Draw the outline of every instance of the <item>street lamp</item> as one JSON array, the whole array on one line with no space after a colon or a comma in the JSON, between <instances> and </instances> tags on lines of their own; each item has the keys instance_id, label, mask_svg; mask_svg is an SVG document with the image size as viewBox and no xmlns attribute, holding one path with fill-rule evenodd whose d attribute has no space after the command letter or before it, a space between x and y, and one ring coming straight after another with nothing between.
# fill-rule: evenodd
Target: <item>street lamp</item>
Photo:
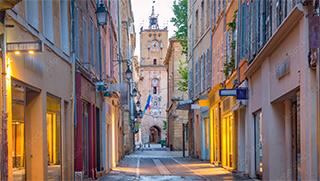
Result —
<instances>
[{"instance_id":1,"label":"street lamp","mask_svg":"<svg viewBox=\"0 0 320 181\"><path fill-rule=\"evenodd\" d=\"M132 92L132 96L135 97L137 96L137 91L135 87Z\"/></svg>"},{"instance_id":2,"label":"street lamp","mask_svg":"<svg viewBox=\"0 0 320 181\"><path fill-rule=\"evenodd\" d=\"M140 109L138 113L139 113L141 119L142 117L142 110Z\"/></svg>"},{"instance_id":3,"label":"street lamp","mask_svg":"<svg viewBox=\"0 0 320 181\"><path fill-rule=\"evenodd\" d=\"M107 13L108 13L103 3L100 3L100 4L95 13L97 17L98 24L101 26L103 26L107 24Z\"/></svg>"},{"instance_id":4,"label":"street lamp","mask_svg":"<svg viewBox=\"0 0 320 181\"><path fill-rule=\"evenodd\" d=\"M111 97L112 96L110 90L108 88L104 94L105 97Z\"/></svg>"},{"instance_id":5,"label":"street lamp","mask_svg":"<svg viewBox=\"0 0 320 181\"><path fill-rule=\"evenodd\" d=\"M130 80L132 76L132 72L129 67L128 67L125 73L126 74L126 78L129 80Z\"/></svg>"}]
</instances>

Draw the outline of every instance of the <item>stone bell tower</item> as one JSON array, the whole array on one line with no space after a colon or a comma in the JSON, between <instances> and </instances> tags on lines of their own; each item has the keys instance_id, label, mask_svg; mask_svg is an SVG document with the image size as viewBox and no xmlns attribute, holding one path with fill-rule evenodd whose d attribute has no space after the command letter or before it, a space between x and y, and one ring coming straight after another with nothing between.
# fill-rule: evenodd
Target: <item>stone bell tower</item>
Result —
<instances>
[{"instance_id":1,"label":"stone bell tower","mask_svg":"<svg viewBox=\"0 0 320 181\"><path fill-rule=\"evenodd\" d=\"M166 130L162 130L164 125L163 121L166 121L166 113L167 87L167 69L164 64L165 56L167 51L168 35L168 31L166 26L162 29L159 27L158 20L159 15L155 15L155 7L153 3L151 15L149 17L149 24L148 29L144 29L141 26L140 33L140 73L139 88L142 95L140 99L142 111L144 110L148 99L149 95L151 95L151 111L147 110L144 115L141 121L141 130L139 134L139 138L138 142L140 141L143 143L157 143L161 141L166 139Z\"/></svg>"}]
</instances>

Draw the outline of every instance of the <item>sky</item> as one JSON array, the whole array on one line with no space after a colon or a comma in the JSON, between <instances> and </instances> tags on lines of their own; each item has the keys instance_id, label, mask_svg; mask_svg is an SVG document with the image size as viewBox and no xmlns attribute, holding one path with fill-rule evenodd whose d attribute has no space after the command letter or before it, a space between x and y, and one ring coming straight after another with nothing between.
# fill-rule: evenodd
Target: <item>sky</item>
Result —
<instances>
[{"instance_id":1,"label":"sky","mask_svg":"<svg viewBox=\"0 0 320 181\"><path fill-rule=\"evenodd\" d=\"M153 2L154 0L133 0L131 1L132 5L132 9L134 18L134 22L136 35L136 48L134 54L138 56L138 60L140 60L140 27L143 26L145 30L146 29L148 28L149 22L149 16L151 15ZM158 22L160 29L162 29L166 26L168 26L168 38L172 37L174 34L174 30L176 29L170 21L171 19L174 15L173 14L172 7L174 0L155 0L154 6L155 6L155 14L159 14L158 21Z\"/></svg>"}]
</instances>

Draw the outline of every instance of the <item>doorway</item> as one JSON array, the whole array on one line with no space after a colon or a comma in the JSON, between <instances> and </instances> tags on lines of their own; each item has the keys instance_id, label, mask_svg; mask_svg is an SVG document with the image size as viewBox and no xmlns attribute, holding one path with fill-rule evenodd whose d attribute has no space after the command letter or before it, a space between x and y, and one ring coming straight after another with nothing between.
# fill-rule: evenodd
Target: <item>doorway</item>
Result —
<instances>
[{"instance_id":1,"label":"doorway","mask_svg":"<svg viewBox=\"0 0 320 181\"><path fill-rule=\"evenodd\" d=\"M12 83L11 87L12 91L12 142L12 152L13 180L25 180L26 178L26 170L25 147L25 88L17 84L13 83Z\"/></svg>"},{"instance_id":2,"label":"doorway","mask_svg":"<svg viewBox=\"0 0 320 181\"><path fill-rule=\"evenodd\" d=\"M230 114L229 114L223 118L222 123L222 166L230 167L233 168L234 166L234 132L233 117L231 112Z\"/></svg>"},{"instance_id":3,"label":"doorway","mask_svg":"<svg viewBox=\"0 0 320 181\"><path fill-rule=\"evenodd\" d=\"M292 134L293 132L292 139L292 157L293 164L292 162L293 174L293 180L301 180L301 162L300 135L300 109L299 94L298 92L297 100L292 102Z\"/></svg>"},{"instance_id":4,"label":"doorway","mask_svg":"<svg viewBox=\"0 0 320 181\"><path fill-rule=\"evenodd\" d=\"M84 175L85 177L89 177L89 129L89 104L85 102L82 102L82 113L83 133L82 132L83 138L83 165Z\"/></svg>"},{"instance_id":5,"label":"doorway","mask_svg":"<svg viewBox=\"0 0 320 181\"><path fill-rule=\"evenodd\" d=\"M61 137L60 106L60 101L56 99L49 97L47 97L47 112L46 116L47 122L47 146L48 168L48 179L51 180L61 180Z\"/></svg>"},{"instance_id":6,"label":"doorway","mask_svg":"<svg viewBox=\"0 0 320 181\"><path fill-rule=\"evenodd\" d=\"M159 127L157 126L154 126L150 127L149 131L150 133L149 138L149 142L152 143L159 143L161 140L161 132Z\"/></svg>"}]
</instances>

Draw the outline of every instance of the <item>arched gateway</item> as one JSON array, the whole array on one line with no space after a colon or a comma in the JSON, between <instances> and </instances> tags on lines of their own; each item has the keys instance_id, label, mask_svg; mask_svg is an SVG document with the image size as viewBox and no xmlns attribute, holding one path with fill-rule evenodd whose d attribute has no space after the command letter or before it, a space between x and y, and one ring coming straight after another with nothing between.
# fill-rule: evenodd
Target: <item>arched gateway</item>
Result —
<instances>
[{"instance_id":1,"label":"arched gateway","mask_svg":"<svg viewBox=\"0 0 320 181\"><path fill-rule=\"evenodd\" d=\"M157 126L153 126L149 128L149 142L152 143L159 143L161 140L161 129Z\"/></svg>"}]
</instances>

